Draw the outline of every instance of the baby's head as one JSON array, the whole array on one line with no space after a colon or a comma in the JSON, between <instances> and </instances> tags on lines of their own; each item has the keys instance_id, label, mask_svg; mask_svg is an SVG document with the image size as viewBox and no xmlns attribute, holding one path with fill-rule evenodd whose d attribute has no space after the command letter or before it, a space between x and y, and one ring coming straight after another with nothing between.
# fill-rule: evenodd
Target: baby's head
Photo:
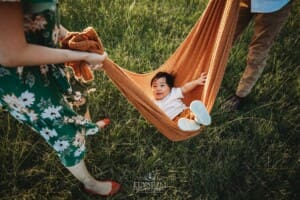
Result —
<instances>
[{"instance_id":1,"label":"baby's head","mask_svg":"<svg viewBox=\"0 0 300 200\"><path fill-rule=\"evenodd\" d=\"M153 96L155 100L161 100L167 96L170 93L171 89L174 85L174 76L166 72L159 72L155 74L155 75L151 80L151 87Z\"/></svg>"}]
</instances>

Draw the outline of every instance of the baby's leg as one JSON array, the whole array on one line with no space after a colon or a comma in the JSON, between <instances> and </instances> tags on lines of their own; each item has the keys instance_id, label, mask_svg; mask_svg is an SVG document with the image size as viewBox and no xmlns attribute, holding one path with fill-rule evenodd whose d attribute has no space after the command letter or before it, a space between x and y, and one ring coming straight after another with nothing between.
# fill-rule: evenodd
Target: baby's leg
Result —
<instances>
[{"instance_id":1,"label":"baby's leg","mask_svg":"<svg viewBox=\"0 0 300 200\"><path fill-rule=\"evenodd\" d=\"M211 124L211 118L205 106L201 101L195 100L190 105L190 110L194 113L195 117L195 121L199 124L205 125L206 126Z\"/></svg>"},{"instance_id":2,"label":"baby's leg","mask_svg":"<svg viewBox=\"0 0 300 200\"><path fill-rule=\"evenodd\" d=\"M175 121L180 129L184 131L195 131L200 129L200 125L195 122L194 119L194 115L190 109L186 109L176 117L176 118L172 120Z\"/></svg>"},{"instance_id":3,"label":"baby's leg","mask_svg":"<svg viewBox=\"0 0 300 200\"><path fill-rule=\"evenodd\" d=\"M195 122L195 120L193 120L186 118L180 118L177 123L178 127L183 131L196 131L200 129L200 125Z\"/></svg>"}]
</instances>

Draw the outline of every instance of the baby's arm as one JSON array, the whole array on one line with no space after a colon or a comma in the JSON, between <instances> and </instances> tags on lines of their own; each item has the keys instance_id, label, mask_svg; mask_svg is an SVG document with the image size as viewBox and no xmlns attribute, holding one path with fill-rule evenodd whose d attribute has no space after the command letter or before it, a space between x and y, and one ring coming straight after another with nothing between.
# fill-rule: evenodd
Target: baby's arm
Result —
<instances>
[{"instance_id":1,"label":"baby's arm","mask_svg":"<svg viewBox=\"0 0 300 200\"><path fill-rule=\"evenodd\" d=\"M200 85L204 85L206 81L207 76L205 72L201 73L201 76L197 79L189 82L185 84L181 87L182 93L185 94L191 91L195 88Z\"/></svg>"}]
</instances>

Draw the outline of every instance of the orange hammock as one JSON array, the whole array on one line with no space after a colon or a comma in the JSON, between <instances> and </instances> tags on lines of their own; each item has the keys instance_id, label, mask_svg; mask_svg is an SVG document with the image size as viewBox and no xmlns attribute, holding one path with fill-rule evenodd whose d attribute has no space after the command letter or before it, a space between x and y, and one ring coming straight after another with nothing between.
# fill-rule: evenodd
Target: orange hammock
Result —
<instances>
[{"instance_id":1,"label":"orange hammock","mask_svg":"<svg viewBox=\"0 0 300 200\"><path fill-rule=\"evenodd\" d=\"M221 84L223 77L227 60L231 46L237 18L239 6L239 0L211 0L206 9L187 37L171 57L159 68L147 74L138 74L122 68L109 59L105 60L103 68L113 82L128 100L136 107L138 111L164 135L169 139L173 141L181 141L192 137L200 133L203 128L198 131L190 132L181 131L173 121L168 118L162 110L154 104L151 98L151 93L150 80L157 71L165 71L175 75L175 86L181 86L185 83L198 78L202 72L207 72L207 80L204 87L199 87L194 90L185 96L184 101L188 106L192 100L201 100L206 106L209 111L211 111ZM98 53L102 53L104 49L96 31L90 27L80 33L76 32L70 32L61 42L63 48L67 48ZM86 62L72 62L66 64L73 68L76 78L85 82L93 80L93 74Z\"/></svg>"},{"instance_id":2,"label":"orange hammock","mask_svg":"<svg viewBox=\"0 0 300 200\"><path fill-rule=\"evenodd\" d=\"M106 73L121 92L136 108L143 116L146 120L153 124L164 136L173 141L181 141L195 136L201 132L201 130L193 132L185 132L180 130L177 125L165 115L163 111L156 106L151 99L151 93L150 80L157 71L165 71L171 73L176 76L175 86L183 85L184 83L198 78L202 72L207 72L208 77L204 87L200 87L194 90L189 94L185 96L184 101L188 106L192 101L197 99L203 101L210 113L214 103L222 81L233 38L239 7L239 0L211 0L208 4L204 12L187 37L178 48L162 66L152 72L145 74L138 74L127 70L119 66L110 60L105 61L104 65L104 69Z\"/></svg>"}]
</instances>

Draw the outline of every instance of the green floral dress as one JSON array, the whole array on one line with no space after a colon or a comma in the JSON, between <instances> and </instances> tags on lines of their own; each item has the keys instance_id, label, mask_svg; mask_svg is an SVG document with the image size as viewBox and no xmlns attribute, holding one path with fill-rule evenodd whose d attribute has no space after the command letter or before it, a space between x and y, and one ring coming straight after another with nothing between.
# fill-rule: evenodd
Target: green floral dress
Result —
<instances>
[{"instance_id":1,"label":"green floral dress","mask_svg":"<svg viewBox=\"0 0 300 200\"><path fill-rule=\"evenodd\" d=\"M95 134L99 131L97 126L72 110L64 98L64 94L72 92L70 85L66 77L63 64L59 65L48 64L48 65L33 66L27 67L17 66L14 68L10 68L0 65L0 106L6 110L17 120L31 127L34 131L38 132L57 153L63 165L70 167L75 165L83 159L86 150L85 143L85 136ZM58 39L58 24L57 0L23 0L22 2L24 13L24 28L27 42L56 48Z\"/></svg>"}]
</instances>

